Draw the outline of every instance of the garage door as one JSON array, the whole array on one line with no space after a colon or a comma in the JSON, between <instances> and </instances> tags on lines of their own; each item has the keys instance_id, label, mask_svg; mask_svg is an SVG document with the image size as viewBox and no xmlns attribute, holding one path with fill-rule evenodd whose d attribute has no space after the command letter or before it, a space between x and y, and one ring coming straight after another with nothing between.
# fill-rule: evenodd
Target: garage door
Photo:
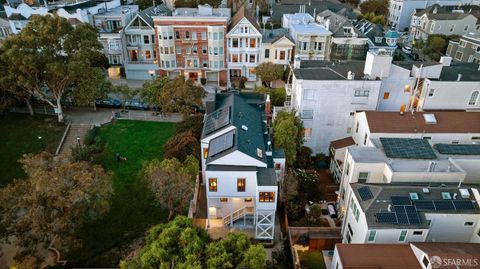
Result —
<instances>
[{"instance_id":1,"label":"garage door","mask_svg":"<svg viewBox=\"0 0 480 269\"><path fill-rule=\"evenodd\" d=\"M180 75L180 72L178 71L171 71L173 72L168 72L168 77L172 79L175 78Z\"/></svg>"},{"instance_id":2,"label":"garage door","mask_svg":"<svg viewBox=\"0 0 480 269\"><path fill-rule=\"evenodd\" d=\"M148 71L144 70L126 70L126 73L127 79L138 80L146 80L151 79L150 74L149 76Z\"/></svg>"},{"instance_id":3,"label":"garage door","mask_svg":"<svg viewBox=\"0 0 480 269\"><path fill-rule=\"evenodd\" d=\"M218 72L206 72L206 77L208 82L209 81L218 82Z\"/></svg>"}]
</instances>

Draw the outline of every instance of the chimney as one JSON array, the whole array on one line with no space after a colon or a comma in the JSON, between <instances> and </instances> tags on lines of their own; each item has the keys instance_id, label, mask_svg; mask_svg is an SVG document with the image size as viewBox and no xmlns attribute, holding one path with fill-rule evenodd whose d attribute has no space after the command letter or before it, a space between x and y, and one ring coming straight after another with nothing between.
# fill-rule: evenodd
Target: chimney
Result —
<instances>
[{"instance_id":1,"label":"chimney","mask_svg":"<svg viewBox=\"0 0 480 269\"><path fill-rule=\"evenodd\" d=\"M352 71L348 71L347 75L347 79L349 80L353 80L355 76L355 75Z\"/></svg>"},{"instance_id":2,"label":"chimney","mask_svg":"<svg viewBox=\"0 0 480 269\"><path fill-rule=\"evenodd\" d=\"M293 68L295 69L299 69L301 66L301 58L298 56L297 55L294 59L294 63Z\"/></svg>"},{"instance_id":3,"label":"chimney","mask_svg":"<svg viewBox=\"0 0 480 269\"><path fill-rule=\"evenodd\" d=\"M271 95L267 94L265 104L265 113L267 117L269 117L271 113L271 105L270 96Z\"/></svg>"},{"instance_id":4,"label":"chimney","mask_svg":"<svg viewBox=\"0 0 480 269\"><path fill-rule=\"evenodd\" d=\"M440 60L439 62L444 66L450 66L452 61L452 57L446 56L441 56Z\"/></svg>"},{"instance_id":5,"label":"chimney","mask_svg":"<svg viewBox=\"0 0 480 269\"><path fill-rule=\"evenodd\" d=\"M326 30L329 30L330 26L329 28L330 24L330 19L327 19L325 23L325 26Z\"/></svg>"},{"instance_id":6,"label":"chimney","mask_svg":"<svg viewBox=\"0 0 480 269\"><path fill-rule=\"evenodd\" d=\"M462 76L462 74L458 74L457 81L460 81Z\"/></svg>"}]
</instances>

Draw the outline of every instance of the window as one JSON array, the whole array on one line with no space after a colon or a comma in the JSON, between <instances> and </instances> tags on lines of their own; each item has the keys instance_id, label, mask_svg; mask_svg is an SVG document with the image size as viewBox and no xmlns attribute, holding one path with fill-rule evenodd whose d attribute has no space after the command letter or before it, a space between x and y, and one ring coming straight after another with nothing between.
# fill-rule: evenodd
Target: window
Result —
<instances>
[{"instance_id":1,"label":"window","mask_svg":"<svg viewBox=\"0 0 480 269\"><path fill-rule=\"evenodd\" d=\"M348 177L349 173L350 164L348 161L345 167L345 172Z\"/></svg>"},{"instance_id":2,"label":"window","mask_svg":"<svg viewBox=\"0 0 480 269\"><path fill-rule=\"evenodd\" d=\"M472 92L472 93L468 104L471 105L476 105L478 99L479 93L479 91L476 91Z\"/></svg>"},{"instance_id":3,"label":"window","mask_svg":"<svg viewBox=\"0 0 480 269\"><path fill-rule=\"evenodd\" d=\"M197 40L197 33L196 32L192 32L192 40Z\"/></svg>"},{"instance_id":4,"label":"window","mask_svg":"<svg viewBox=\"0 0 480 269\"><path fill-rule=\"evenodd\" d=\"M356 131L354 132L358 133L359 129L359 122L357 122L356 125Z\"/></svg>"},{"instance_id":5,"label":"window","mask_svg":"<svg viewBox=\"0 0 480 269\"><path fill-rule=\"evenodd\" d=\"M197 45L194 45L192 50L194 54L197 54L198 53L198 49Z\"/></svg>"},{"instance_id":6,"label":"window","mask_svg":"<svg viewBox=\"0 0 480 269\"><path fill-rule=\"evenodd\" d=\"M256 39L252 38L250 38L249 41L249 47L251 48L255 48L256 46Z\"/></svg>"},{"instance_id":7,"label":"window","mask_svg":"<svg viewBox=\"0 0 480 269\"><path fill-rule=\"evenodd\" d=\"M457 51L455 55L455 59L456 59L460 61L462 60L463 56L463 52Z\"/></svg>"},{"instance_id":8,"label":"window","mask_svg":"<svg viewBox=\"0 0 480 269\"><path fill-rule=\"evenodd\" d=\"M306 100L313 100L314 98L314 90L312 89L305 89L304 92L303 99Z\"/></svg>"},{"instance_id":9,"label":"window","mask_svg":"<svg viewBox=\"0 0 480 269\"><path fill-rule=\"evenodd\" d=\"M166 68L170 68L170 63L171 62L167 61L166 60L165 65Z\"/></svg>"},{"instance_id":10,"label":"window","mask_svg":"<svg viewBox=\"0 0 480 269\"><path fill-rule=\"evenodd\" d=\"M434 95L435 90L433 89L429 89L428 96L431 97Z\"/></svg>"},{"instance_id":11,"label":"window","mask_svg":"<svg viewBox=\"0 0 480 269\"><path fill-rule=\"evenodd\" d=\"M369 232L368 241L369 242L374 242L375 240L376 232L377 231L373 230Z\"/></svg>"},{"instance_id":12,"label":"window","mask_svg":"<svg viewBox=\"0 0 480 269\"><path fill-rule=\"evenodd\" d=\"M176 31L175 34L176 39L180 39L180 32L178 31Z\"/></svg>"},{"instance_id":13,"label":"window","mask_svg":"<svg viewBox=\"0 0 480 269\"><path fill-rule=\"evenodd\" d=\"M260 192L259 195L259 202L274 202L275 198L275 193L273 192Z\"/></svg>"},{"instance_id":14,"label":"window","mask_svg":"<svg viewBox=\"0 0 480 269\"><path fill-rule=\"evenodd\" d=\"M450 28L450 32L453 32L455 27L455 26L453 23Z\"/></svg>"},{"instance_id":15,"label":"window","mask_svg":"<svg viewBox=\"0 0 480 269\"><path fill-rule=\"evenodd\" d=\"M428 137L426 136L421 139L427 140L431 140L431 137Z\"/></svg>"},{"instance_id":16,"label":"window","mask_svg":"<svg viewBox=\"0 0 480 269\"><path fill-rule=\"evenodd\" d=\"M251 198L244 198L244 201L247 202L252 202L253 199Z\"/></svg>"},{"instance_id":17,"label":"window","mask_svg":"<svg viewBox=\"0 0 480 269\"><path fill-rule=\"evenodd\" d=\"M313 110L302 110L301 118L304 119L313 119Z\"/></svg>"},{"instance_id":18,"label":"window","mask_svg":"<svg viewBox=\"0 0 480 269\"><path fill-rule=\"evenodd\" d=\"M347 129L347 134L351 134L352 130L351 126L350 128L349 126Z\"/></svg>"},{"instance_id":19,"label":"window","mask_svg":"<svg viewBox=\"0 0 480 269\"><path fill-rule=\"evenodd\" d=\"M390 93L388 92L384 92L383 98L384 100L388 100L389 98Z\"/></svg>"},{"instance_id":20,"label":"window","mask_svg":"<svg viewBox=\"0 0 480 269\"><path fill-rule=\"evenodd\" d=\"M367 180L369 176L369 172L359 172L358 178L358 182L361 183L366 183Z\"/></svg>"},{"instance_id":21,"label":"window","mask_svg":"<svg viewBox=\"0 0 480 269\"><path fill-rule=\"evenodd\" d=\"M281 163L275 163L275 170L281 170Z\"/></svg>"},{"instance_id":22,"label":"window","mask_svg":"<svg viewBox=\"0 0 480 269\"><path fill-rule=\"evenodd\" d=\"M399 237L398 241L401 242L405 242L406 238L407 232L406 230L402 230Z\"/></svg>"},{"instance_id":23,"label":"window","mask_svg":"<svg viewBox=\"0 0 480 269\"><path fill-rule=\"evenodd\" d=\"M429 262L428 258L426 257L428 256L423 256L422 262L426 269L427 268L428 268L430 263Z\"/></svg>"},{"instance_id":24,"label":"window","mask_svg":"<svg viewBox=\"0 0 480 269\"><path fill-rule=\"evenodd\" d=\"M239 46L238 39L237 38L233 38L232 41L232 47L234 48L238 48Z\"/></svg>"},{"instance_id":25,"label":"window","mask_svg":"<svg viewBox=\"0 0 480 269\"><path fill-rule=\"evenodd\" d=\"M265 53L264 56L265 58L269 58L270 56L270 50L269 49L265 49Z\"/></svg>"},{"instance_id":26,"label":"window","mask_svg":"<svg viewBox=\"0 0 480 269\"><path fill-rule=\"evenodd\" d=\"M218 47L214 47L214 55L218 55Z\"/></svg>"},{"instance_id":27,"label":"window","mask_svg":"<svg viewBox=\"0 0 480 269\"><path fill-rule=\"evenodd\" d=\"M423 235L423 231L415 231L414 230L413 235Z\"/></svg>"},{"instance_id":28,"label":"window","mask_svg":"<svg viewBox=\"0 0 480 269\"><path fill-rule=\"evenodd\" d=\"M369 95L369 90L355 90L354 96L357 97L368 97Z\"/></svg>"},{"instance_id":29,"label":"window","mask_svg":"<svg viewBox=\"0 0 480 269\"><path fill-rule=\"evenodd\" d=\"M190 32L188 31L185 32L185 37L186 39L190 39Z\"/></svg>"},{"instance_id":30,"label":"window","mask_svg":"<svg viewBox=\"0 0 480 269\"><path fill-rule=\"evenodd\" d=\"M349 114L350 116L354 116L355 114L355 112L350 112Z\"/></svg>"},{"instance_id":31,"label":"window","mask_svg":"<svg viewBox=\"0 0 480 269\"><path fill-rule=\"evenodd\" d=\"M144 41L144 44L149 44L150 42L149 36L148 35L144 35L143 37Z\"/></svg>"},{"instance_id":32,"label":"window","mask_svg":"<svg viewBox=\"0 0 480 269\"><path fill-rule=\"evenodd\" d=\"M245 178L237 178L237 192L245 192Z\"/></svg>"},{"instance_id":33,"label":"window","mask_svg":"<svg viewBox=\"0 0 480 269\"><path fill-rule=\"evenodd\" d=\"M213 33L213 38L214 40L218 40L218 33L216 32Z\"/></svg>"},{"instance_id":34,"label":"window","mask_svg":"<svg viewBox=\"0 0 480 269\"><path fill-rule=\"evenodd\" d=\"M460 40L459 45L459 47L465 48L466 46L466 42L462 40Z\"/></svg>"},{"instance_id":35,"label":"window","mask_svg":"<svg viewBox=\"0 0 480 269\"><path fill-rule=\"evenodd\" d=\"M206 32L201 32L201 38L202 40L206 40Z\"/></svg>"},{"instance_id":36,"label":"window","mask_svg":"<svg viewBox=\"0 0 480 269\"><path fill-rule=\"evenodd\" d=\"M176 48L176 53L178 54L182 54L182 47L178 46Z\"/></svg>"},{"instance_id":37,"label":"window","mask_svg":"<svg viewBox=\"0 0 480 269\"><path fill-rule=\"evenodd\" d=\"M223 47L219 47L219 55L223 55L224 54L224 50Z\"/></svg>"},{"instance_id":38,"label":"window","mask_svg":"<svg viewBox=\"0 0 480 269\"><path fill-rule=\"evenodd\" d=\"M203 60L203 67L206 68L208 67L208 61L207 60Z\"/></svg>"},{"instance_id":39,"label":"window","mask_svg":"<svg viewBox=\"0 0 480 269\"><path fill-rule=\"evenodd\" d=\"M207 47L206 46L202 46L202 52L203 54L207 54Z\"/></svg>"},{"instance_id":40,"label":"window","mask_svg":"<svg viewBox=\"0 0 480 269\"><path fill-rule=\"evenodd\" d=\"M304 138L311 138L312 132L312 128L304 128Z\"/></svg>"},{"instance_id":41,"label":"window","mask_svg":"<svg viewBox=\"0 0 480 269\"><path fill-rule=\"evenodd\" d=\"M145 58L147 59L151 59L151 51L150 50L146 50L145 53Z\"/></svg>"},{"instance_id":42,"label":"window","mask_svg":"<svg viewBox=\"0 0 480 269\"><path fill-rule=\"evenodd\" d=\"M435 26L434 22L433 24L432 22L430 29L430 33L433 33Z\"/></svg>"},{"instance_id":43,"label":"window","mask_svg":"<svg viewBox=\"0 0 480 269\"><path fill-rule=\"evenodd\" d=\"M231 57L232 61L231 59L231 62L236 63L240 60L239 59L238 54L232 54Z\"/></svg>"},{"instance_id":44,"label":"window","mask_svg":"<svg viewBox=\"0 0 480 269\"><path fill-rule=\"evenodd\" d=\"M285 60L285 51L280 51L279 56L279 60Z\"/></svg>"},{"instance_id":45,"label":"window","mask_svg":"<svg viewBox=\"0 0 480 269\"><path fill-rule=\"evenodd\" d=\"M207 159L208 155L208 148L203 148L203 158L206 159Z\"/></svg>"},{"instance_id":46,"label":"window","mask_svg":"<svg viewBox=\"0 0 480 269\"><path fill-rule=\"evenodd\" d=\"M465 25L464 27L464 31L468 31L469 25Z\"/></svg>"},{"instance_id":47,"label":"window","mask_svg":"<svg viewBox=\"0 0 480 269\"><path fill-rule=\"evenodd\" d=\"M362 144L366 145L367 143L368 138L368 134L366 133L364 137L364 143Z\"/></svg>"},{"instance_id":48,"label":"window","mask_svg":"<svg viewBox=\"0 0 480 269\"><path fill-rule=\"evenodd\" d=\"M474 222L466 222L465 221L464 226L473 226Z\"/></svg>"},{"instance_id":49,"label":"window","mask_svg":"<svg viewBox=\"0 0 480 269\"><path fill-rule=\"evenodd\" d=\"M228 202L228 198L220 198L220 202Z\"/></svg>"},{"instance_id":50,"label":"window","mask_svg":"<svg viewBox=\"0 0 480 269\"><path fill-rule=\"evenodd\" d=\"M212 192L217 192L217 178L209 178L209 191Z\"/></svg>"},{"instance_id":51,"label":"window","mask_svg":"<svg viewBox=\"0 0 480 269\"><path fill-rule=\"evenodd\" d=\"M250 54L249 57L249 62L251 63L255 63L255 58L256 60L255 54Z\"/></svg>"}]
</instances>

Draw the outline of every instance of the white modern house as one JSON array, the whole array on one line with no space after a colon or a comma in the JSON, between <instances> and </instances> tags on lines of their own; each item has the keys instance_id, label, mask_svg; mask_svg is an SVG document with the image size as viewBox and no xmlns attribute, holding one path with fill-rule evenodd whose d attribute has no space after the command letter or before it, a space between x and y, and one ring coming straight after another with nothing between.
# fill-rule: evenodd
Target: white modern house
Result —
<instances>
[{"instance_id":1,"label":"white modern house","mask_svg":"<svg viewBox=\"0 0 480 269\"><path fill-rule=\"evenodd\" d=\"M282 20L282 27L289 30L290 35L293 39L295 43L295 57L298 57L303 60L328 60L330 55L331 37L332 33L325 27L315 22L315 19L310 14L303 12L292 14L284 14Z\"/></svg>"},{"instance_id":2,"label":"white modern house","mask_svg":"<svg viewBox=\"0 0 480 269\"><path fill-rule=\"evenodd\" d=\"M156 46L157 42L155 30L153 22L153 17L171 12L163 4L158 6L148 8L137 13L133 19L127 24L124 31L125 33L126 44L125 49L126 49L124 65L127 79L138 80L147 80L156 77L159 67L157 57L157 50Z\"/></svg>"},{"instance_id":3,"label":"white modern house","mask_svg":"<svg viewBox=\"0 0 480 269\"><path fill-rule=\"evenodd\" d=\"M410 26L412 16L416 11L418 9L423 9L428 7L434 4L438 4L442 6L474 5L480 5L480 0L440 0L435 2L426 0L393 0L389 2L389 10L388 23L393 26L398 30L402 31Z\"/></svg>"},{"instance_id":4,"label":"white modern house","mask_svg":"<svg viewBox=\"0 0 480 269\"><path fill-rule=\"evenodd\" d=\"M243 93L231 93L227 94L217 94L212 102L207 105L207 113L205 117L201 143L201 149L202 177L206 195L207 213L207 228L222 227L233 227L241 229L254 229L256 239L273 239L275 223L275 215L280 186L282 182L285 165L285 157L282 150L272 150L267 127L266 109L268 116L270 107L269 100L264 100L263 95Z\"/></svg>"},{"instance_id":5,"label":"white modern house","mask_svg":"<svg viewBox=\"0 0 480 269\"><path fill-rule=\"evenodd\" d=\"M343 243L394 243L421 242L447 242L470 243L480 243L480 236L478 232L480 228L480 211L479 206L480 200L479 185L467 185L428 183L416 186L411 184L373 184L351 183L344 209L344 220L342 228Z\"/></svg>"},{"instance_id":6,"label":"white modern house","mask_svg":"<svg viewBox=\"0 0 480 269\"><path fill-rule=\"evenodd\" d=\"M255 68L261 63L262 41L262 34L259 26L255 19L249 14L245 7L242 7L232 18L226 35L228 47L227 48L228 54L227 58L228 74L230 79L237 79L244 76L249 81L256 81L257 79Z\"/></svg>"}]
</instances>

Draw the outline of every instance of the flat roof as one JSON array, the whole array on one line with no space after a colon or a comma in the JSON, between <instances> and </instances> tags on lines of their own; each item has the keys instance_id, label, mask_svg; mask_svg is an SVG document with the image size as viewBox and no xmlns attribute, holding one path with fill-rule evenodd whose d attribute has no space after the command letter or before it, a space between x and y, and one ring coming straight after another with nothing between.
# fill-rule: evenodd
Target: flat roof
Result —
<instances>
[{"instance_id":1,"label":"flat roof","mask_svg":"<svg viewBox=\"0 0 480 269\"><path fill-rule=\"evenodd\" d=\"M294 69L294 74L297 79L312 80L347 80L349 70L355 74L354 80L362 80L364 75L364 71L365 61L358 61L354 60L348 61L338 61L332 62L317 60L306 60L301 62L300 68Z\"/></svg>"},{"instance_id":2,"label":"flat roof","mask_svg":"<svg viewBox=\"0 0 480 269\"><path fill-rule=\"evenodd\" d=\"M413 269L420 269L422 268L409 244L336 244L336 248L343 268L358 268L367 269L371 268L384 269L402 269L406 268Z\"/></svg>"},{"instance_id":3,"label":"flat roof","mask_svg":"<svg viewBox=\"0 0 480 269\"><path fill-rule=\"evenodd\" d=\"M371 133L455 133L480 133L480 112L451 111L439 111L419 112L411 113L407 112L402 115L398 112L364 111L366 116L369 128ZM425 114L434 114L436 119L436 124L427 124L423 116Z\"/></svg>"},{"instance_id":4,"label":"flat roof","mask_svg":"<svg viewBox=\"0 0 480 269\"><path fill-rule=\"evenodd\" d=\"M330 142L331 147L335 149L343 148L349 146L354 145L356 144L352 137L351 136L344 138L335 140Z\"/></svg>"},{"instance_id":5,"label":"flat roof","mask_svg":"<svg viewBox=\"0 0 480 269\"><path fill-rule=\"evenodd\" d=\"M452 62L450 66L443 66L440 76L438 80L445 81L457 81L461 74L460 81L480 81L480 76L479 65L475 63L466 63Z\"/></svg>"},{"instance_id":6,"label":"flat roof","mask_svg":"<svg viewBox=\"0 0 480 269\"><path fill-rule=\"evenodd\" d=\"M412 242L411 244L426 253L430 257L435 256L439 256L443 258L446 256L450 256L454 255L456 259L457 258L472 258L474 257L480 259L480 254L479 245L474 243L440 243Z\"/></svg>"}]
</instances>

